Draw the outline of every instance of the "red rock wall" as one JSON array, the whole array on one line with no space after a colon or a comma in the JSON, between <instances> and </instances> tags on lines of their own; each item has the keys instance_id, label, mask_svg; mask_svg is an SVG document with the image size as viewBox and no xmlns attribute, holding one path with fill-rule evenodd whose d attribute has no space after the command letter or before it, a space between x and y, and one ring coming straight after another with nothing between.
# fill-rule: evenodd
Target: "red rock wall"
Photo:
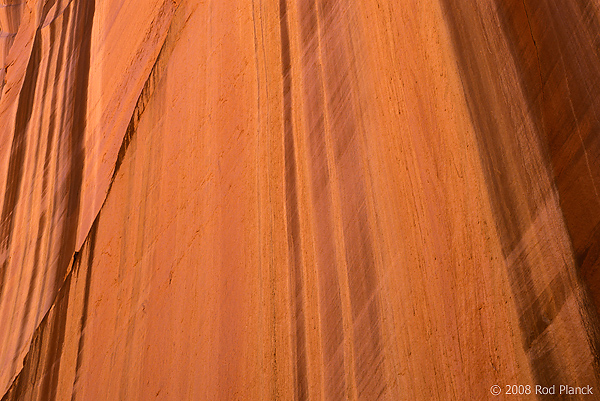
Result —
<instances>
[{"instance_id":1,"label":"red rock wall","mask_svg":"<svg viewBox=\"0 0 600 401\"><path fill-rule=\"evenodd\" d=\"M11 0L5 0L0 3L0 93L5 83L6 71L8 63L6 59L18 30L21 19L21 15L23 10L24 2Z\"/></svg>"},{"instance_id":2,"label":"red rock wall","mask_svg":"<svg viewBox=\"0 0 600 401\"><path fill-rule=\"evenodd\" d=\"M595 262L593 252L584 261L581 256L583 243L593 249L594 244L590 228L595 225L600 204L595 189L598 169L594 165L594 141L598 129L579 122L582 116L594 113L594 100L584 87L597 78L598 56L588 53L592 48L583 40L596 27L589 20L596 17L598 9L589 3L586 11L573 2L543 2L532 4L525 2L498 2L494 4L461 3L449 1L446 6L448 20L458 58L466 95L482 155L482 162L508 267L509 278L518 313L525 346L535 380L544 383L573 381L571 369L579 369L574 377L594 376L592 366L596 363L596 356L589 360L590 365L571 366L573 360L581 362L581 351L560 351L556 345L565 334L573 335L571 319L581 320L584 328L575 342L597 350L599 340L596 308L590 303L598 301L598 286L591 280ZM576 304L573 317L567 317L572 301ZM569 62L563 61L563 52L572 52ZM587 70L574 70L579 63L589 66ZM581 45L568 43L577 38L582 41ZM556 18L556 11L562 15L560 24ZM492 51L478 53L475 49L488 49ZM580 219L586 219L590 224L582 224Z\"/></svg>"},{"instance_id":3,"label":"red rock wall","mask_svg":"<svg viewBox=\"0 0 600 401\"><path fill-rule=\"evenodd\" d=\"M72 264L74 252L80 248L105 197L121 144L138 96L157 55L172 15L173 3L149 2L140 13L134 5L120 5L120 16L103 15L95 11L104 11L107 5L97 6L92 2L23 2L23 18L8 57L8 73L0 102L2 135L0 183L3 199L0 235L2 239L0 258L0 327L7 328L0 331L0 379L7 385L21 368L23 357L30 345L34 331L52 304ZM120 36L127 33L129 40L119 45L123 52L110 52L104 47L108 42L121 43Z\"/></svg>"},{"instance_id":4,"label":"red rock wall","mask_svg":"<svg viewBox=\"0 0 600 401\"><path fill-rule=\"evenodd\" d=\"M453 0L396 3L391 0L170 1L30 1L25 2L14 42L5 48L8 68L0 102L0 171L3 205L0 236L0 392L6 400L53 399L109 400L114 399L495 399L489 389L495 384L595 386L598 390L596 249L598 156L595 111L597 6L586 2L461 2Z\"/></svg>"}]
</instances>

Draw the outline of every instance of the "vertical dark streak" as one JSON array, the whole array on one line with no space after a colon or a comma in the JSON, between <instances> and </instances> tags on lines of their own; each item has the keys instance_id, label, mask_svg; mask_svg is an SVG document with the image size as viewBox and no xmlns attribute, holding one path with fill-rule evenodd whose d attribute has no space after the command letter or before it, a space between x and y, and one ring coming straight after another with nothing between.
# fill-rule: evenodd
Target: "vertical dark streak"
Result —
<instances>
[{"instance_id":1,"label":"vertical dark streak","mask_svg":"<svg viewBox=\"0 0 600 401\"><path fill-rule=\"evenodd\" d=\"M55 357L52 346L46 355L46 344L62 343L64 339L64 325L67 316L69 295L71 286L71 275L69 275L62 289L57 295L54 307L49 310L34 334L30 348L23 362L23 368L13 382L11 386L3 397L1 401L13 401L31 399L54 400L56 396L55 392L48 392L49 388L44 385L48 377L58 373L59 364L48 363L48 357ZM77 263L77 255L75 255L75 263Z\"/></svg>"},{"instance_id":2,"label":"vertical dark streak","mask_svg":"<svg viewBox=\"0 0 600 401\"><path fill-rule=\"evenodd\" d=\"M55 7L56 1L57 0L46 0L45 4L43 5L40 21L45 21L46 18L49 12L54 5Z\"/></svg>"},{"instance_id":3,"label":"vertical dark streak","mask_svg":"<svg viewBox=\"0 0 600 401\"><path fill-rule=\"evenodd\" d=\"M46 227L46 216L44 212L39 221L36 245L34 253L34 259L33 270L29 284L27 297L24 309L25 314L22 321L20 329L19 339L23 339L30 313L31 305L33 297L33 293L40 269L40 253L43 235Z\"/></svg>"},{"instance_id":4,"label":"vertical dark streak","mask_svg":"<svg viewBox=\"0 0 600 401\"><path fill-rule=\"evenodd\" d=\"M96 240L98 228L98 217L92 226L86 242L89 248L87 261L85 265L86 272L86 276L82 310L80 322L80 336L78 346L75 374L71 399L73 401L76 399L77 389L77 384L79 376L79 371L81 367L83 359L83 351L85 343L85 330L87 323L90 293L93 265L95 252ZM79 263L78 274L82 262L80 259Z\"/></svg>"},{"instance_id":5,"label":"vertical dark streak","mask_svg":"<svg viewBox=\"0 0 600 401\"><path fill-rule=\"evenodd\" d=\"M342 225L344 240L351 313L354 330L353 343L357 394L359 398L385 397L386 385L383 368L382 337L380 325L378 281L375 260L375 254L366 207L367 192L362 174L364 167L361 156L362 151L358 137L358 131L353 99L352 85L349 72L357 67L343 40L348 28L349 9L345 1L315 0L319 13L320 49L323 67L324 107L328 112L331 138L341 200L340 204Z\"/></svg>"},{"instance_id":6,"label":"vertical dark streak","mask_svg":"<svg viewBox=\"0 0 600 401\"><path fill-rule=\"evenodd\" d=\"M39 269L44 265L40 259L40 253L46 227L46 210L43 208L39 219L38 230L34 255L33 268L28 288L28 293L24 309L24 317L22 318L20 330L19 339L23 339L24 332L30 320L33 299L33 292L36 287L40 270L44 271L47 269ZM41 131L38 136L32 139L37 141L36 152L34 159L34 166L32 171L37 174L39 159L39 152L42 147L44 133L50 137L54 136L50 128L47 132ZM47 167L50 150L46 149L46 156L42 168L42 178L41 198L43 199L46 192L47 184ZM46 59L51 60L54 53L55 31L54 26L50 26L49 56ZM46 72L42 89L42 96L46 97L46 94L49 90L50 75L49 68ZM38 126L41 127L44 115L41 112L38 119ZM35 197L31 195L29 210L31 210L31 203ZM54 84L57 80L52 80L52 88L54 88ZM51 147L51 141L49 140L46 145ZM38 320L36 314L33 320Z\"/></svg>"},{"instance_id":7,"label":"vertical dark streak","mask_svg":"<svg viewBox=\"0 0 600 401\"><path fill-rule=\"evenodd\" d=\"M53 147L55 135L56 119L56 114L54 111L49 117L48 132L42 182L42 192L43 196L51 196L47 192L49 177L50 164L53 151ZM61 72L63 67L62 62L65 46L65 42L64 38L68 35L69 21L69 12L63 14L63 21L58 40L57 64L53 82L59 82ZM48 28L50 29L50 44L51 50L55 45L55 36L56 24L50 24ZM43 275L41 284L41 288L46 288L47 277L49 273L48 269L44 269L42 273ZM57 94L56 85L52 85L52 104L57 103ZM47 249L51 250L53 242L56 239L51 234L48 238ZM39 302L35 317L36 322L37 321L43 304ZM51 260L47 259L51 257L51 252L48 252L45 262L46 266L51 265ZM49 212L52 216L56 215L56 210L50 210ZM56 171L59 170L57 165ZM51 218L51 221L55 219Z\"/></svg>"},{"instance_id":8,"label":"vertical dark streak","mask_svg":"<svg viewBox=\"0 0 600 401\"><path fill-rule=\"evenodd\" d=\"M344 328L341 289L338 271L338 256L334 228L333 196L330 169L325 138L327 134L326 119L326 95L324 91L324 79L321 62L321 54L317 5L315 1L305 1L299 3L300 32L302 49L303 87L304 109L306 120L311 190L314 214L316 262L318 278L319 314L321 329L324 393L325 399L344 399L349 397L345 371Z\"/></svg>"},{"instance_id":9,"label":"vertical dark streak","mask_svg":"<svg viewBox=\"0 0 600 401\"><path fill-rule=\"evenodd\" d=\"M307 367L306 355L304 307L303 302L302 256L300 246L300 230L298 202L296 168L295 149L293 133L292 108L291 63L290 54L290 43L286 0L280 0L281 58L282 62L284 121L285 178L286 182L286 201L289 251L292 257L290 272L290 283L293 333L295 338L295 347L294 351L296 362L294 375L296 395L296 400L306 400L308 396Z\"/></svg>"},{"instance_id":10,"label":"vertical dark streak","mask_svg":"<svg viewBox=\"0 0 600 401\"><path fill-rule=\"evenodd\" d=\"M79 219L81 189L83 177L84 159L84 151L83 147L87 108L87 98L90 64L91 38L93 19L95 8L95 0L88 0L77 3L74 25L75 29L71 36L78 42L74 42L74 46L78 45L80 49L72 48L77 55L76 62L73 67L74 75L72 82L73 88L73 98L67 97L73 118L69 141L69 151L71 156L68 181L68 190L67 215L64 221L63 226L60 251L55 279L55 292L62 285L75 244Z\"/></svg>"},{"instance_id":11,"label":"vertical dark streak","mask_svg":"<svg viewBox=\"0 0 600 401\"><path fill-rule=\"evenodd\" d=\"M532 199L546 199L547 194L526 197L530 204L525 208L519 206L519 195L511 189L512 185L508 165L520 161L518 154L512 161L501 139L512 138L501 131L496 115L490 111L490 106L496 103L497 83L486 75L486 59L478 56L480 51L474 48L473 36L481 34L467 22L467 15L478 13L477 5L451 0L443 0L442 4L456 54L466 100L474 127L487 187L505 259L511 257L512 261L507 271L511 290L518 314L524 349L528 355L535 382L543 385L565 382L566 378L561 368L561 354L556 352L557 345L547 330L573 292L565 276L561 273L556 274L546 288L536 293L533 278L537 268L528 260L526 247L521 250L523 236L528 228L524 223L533 220L537 210L543 202L533 203ZM521 89L528 104L529 112L535 126L534 133L542 144L546 139L546 131L552 129L540 103L549 100L541 94L545 81L539 76L544 74L544 65L536 60L536 52L542 43L530 37L531 26L521 0L515 2L520 8L510 8L507 3L496 2L497 8L510 49L516 68L529 54L531 71L519 71ZM506 24L521 24L521 29L527 32L527 41L517 43L514 28ZM552 182L552 172L545 166ZM523 13L519 16L511 15L518 12Z\"/></svg>"},{"instance_id":12,"label":"vertical dark streak","mask_svg":"<svg viewBox=\"0 0 600 401\"><path fill-rule=\"evenodd\" d=\"M66 326L68 311L69 296L71 288L72 277L70 274L66 279L63 286L57 296L55 303L54 308L48 316L47 326L44 328L50 331L50 335L41 342L48 344L48 353L43 355L44 365L36 367L41 370L40 374L42 378L40 386L40 395L46 399L51 400L55 400L57 391L61 360L65 337ZM75 254L75 262L79 255Z\"/></svg>"},{"instance_id":13,"label":"vertical dark streak","mask_svg":"<svg viewBox=\"0 0 600 401\"><path fill-rule=\"evenodd\" d=\"M46 146L46 150L43 169L42 188L43 198L51 195L47 193L50 165L55 135L56 119L56 114L54 111L49 117ZM68 32L69 13L65 13L57 44L58 46L56 69L53 82L59 82L65 45L64 39ZM56 24L50 24L50 46L52 50L55 46L56 28ZM57 94L56 85L52 85L52 92L51 101L53 105L57 102ZM46 284L48 272L45 268L43 274L41 288L46 288ZM48 238L48 249L52 249L52 245L55 237L51 235ZM50 251L46 259L46 265L50 265ZM42 306L41 302L36 313L36 321ZM54 214L54 210L49 212Z\"/></svg>"},{"instance_id":14,"label":"vertical dark streak","mask_svg":"<svg viewBox=\"0 0 600 401\"><path fill-rule=\"evenodd\" d=\"M40 34L38 30L35 36L31 55L28 64L21 92L19 98L16 115L14 135L11 148L3 207L0 219L0 250L4 255L4 259L0 268L0 299L3 294L5 276L9 261L8 257L12 240L15 208L19 200L23 175L23 165L27 142L27 129L32 113L41 56Z\"/></svg>"},{"instance_id":15,"label":"vertical dark streak","mask_svg":"<svg viewBox=\"0 0 600 401\"><path fill-rule=\"evenodd\" d=\"M71 158L68 181L67 204L67 213L63 223L61 243L57 265L54 288L57 293L66 286L65 277L74 249L78 222L84 158L83 146L87 107L87 95L90 65L91 34L95 7L95 0L73 3L69 6L74 8L74 31L70 34L73 39L70 49L74 54L73 75L71 83L73 98L65 97L70 103L71 108L70 112L73 118L69 137L69 147ZM52 334L49 344L49 353L46 360L45 373L41 386L42 394L47 395L49 399L54 399L56 395L66 324L66 309L68 305L68 288L65 288L66 296L64 303L64 309L54 315L56 319L51 323Z\"/></svg>"}]
</instances>

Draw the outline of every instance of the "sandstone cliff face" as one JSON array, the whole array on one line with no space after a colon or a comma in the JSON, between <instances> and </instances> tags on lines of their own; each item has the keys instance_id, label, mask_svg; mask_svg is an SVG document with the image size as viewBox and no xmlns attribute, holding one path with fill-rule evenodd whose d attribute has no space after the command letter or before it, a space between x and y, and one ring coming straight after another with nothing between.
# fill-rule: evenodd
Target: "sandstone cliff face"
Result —
<instances>
[{"instance_id":1,"label":"sandstone cliff face","mask_svg":"<svg viewBox=\"0 0 600 401\"><path fill-rule=\"evenodd\" d=\"M599 349L600 265L599 50L600 8L587 0L493 1L275 0L4 0L0 5L0 65L3 79L0 106L0 393L3 400L226 399L370 399L417 400L496 399L489 390L495 384L592 386L600 393Z\"/></svg>"}]
</instances>

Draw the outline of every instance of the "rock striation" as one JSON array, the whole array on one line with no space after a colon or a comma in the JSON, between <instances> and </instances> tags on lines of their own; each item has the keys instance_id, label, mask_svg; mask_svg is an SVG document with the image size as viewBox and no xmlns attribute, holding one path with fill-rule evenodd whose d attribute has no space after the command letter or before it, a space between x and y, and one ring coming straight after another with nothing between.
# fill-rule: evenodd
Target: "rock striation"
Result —
<instances>
[{"instance_id":1,"label":"rock striation","mask_svg":"<svg viewBox=\"0 0 600 401\"><path fill-rule=\"evenodd\" d=\"M568 396L536 394L536 388L600 388L600 195L600 48L600 4L587 0L399 1L389 0L0 0L0 394L3 400L172 400L359 399L422 400L495 399L493 385L531 386L521 399Z\"/></svg>"}]
</instances>

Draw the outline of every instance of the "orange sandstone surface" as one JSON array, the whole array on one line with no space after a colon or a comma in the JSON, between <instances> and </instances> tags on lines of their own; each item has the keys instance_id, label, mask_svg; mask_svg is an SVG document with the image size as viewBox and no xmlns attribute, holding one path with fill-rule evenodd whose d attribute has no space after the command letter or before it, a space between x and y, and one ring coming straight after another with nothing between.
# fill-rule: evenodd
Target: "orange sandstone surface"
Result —
<instances>
[{"instance_id":1,"label":"orange sandstone surface","mask_svg":"<svg viewBox=\"0 0 600 401\"><path fill-rule=\"evenodd\" d=\"M3 400L378 400L596 399L600 395L560 395L562 385L600 389L600 3L587 0L0 0L0 395ZM555 395L536 394L536 386L557 386ZM527 394L507 395L507 385L522 385Z\"/></svg>"}]
</instances>

